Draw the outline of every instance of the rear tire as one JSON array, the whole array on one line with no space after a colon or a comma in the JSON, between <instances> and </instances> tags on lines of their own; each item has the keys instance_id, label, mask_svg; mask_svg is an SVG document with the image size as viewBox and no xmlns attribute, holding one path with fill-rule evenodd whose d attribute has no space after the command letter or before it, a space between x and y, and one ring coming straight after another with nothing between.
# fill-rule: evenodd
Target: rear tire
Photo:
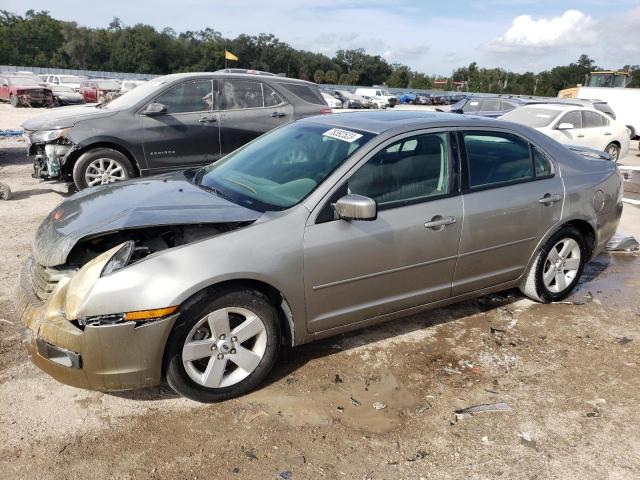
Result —
<instances>
[{"instance_id":1,"label":"rear tire","mask_svg":"<svg viewBox=\"0 0 640 480\"><path fill-rule=\"evenodd\" d=\"M10 103L12 107L17 108L20 106L19 99L14 95L10 95Z\"/></svg>"},{"instance_id":2,"label":"rear tire","mask_svg":"<svg viewBox=\"0 0 640 480\"><path fill-rule=\"evenodd\" d=\"M82 154L73 167L73 180L78 190L97 185L128 180L130 178L135 177L135 171L131 163L127 157L119 151L108 148L94 148Z\"/></svg>"},{"instance_id":3,"label":"rear tire","mask_svg":"<svg viewBox=\"0 0 640 480\"><path fill-rule=\"evenodd\" d=\"M620 153L620 148L617 144L613 143L611 143L605 148L605 152L611 155L615 163L617 163L619 159Z\"/></svg>"},{"instance_id":4,"label":"rear tire","mask_svg":"<svg viewBox=\"0 0 640 480\"><path fill-rule=\"evenodd\" d=\"M165 352L165 373L167 382L174 391L190 399L204 403L218 402L242 395L258 387L264 380L275 365L281 344L281 335L278 314L265 295L255 290L226 289L188 305L180 315L170 335Z\"/></svg>"},{"instance_id":5,"label":"rear tire","mask_svg":"<svg viewBox=\"0 0 640 480\"><path fill-rule=\"evenodd\" d=\"M583 236L580 231L573 227L567 225L551 236L540 250L520 286L521 293L538 302L547 303L559 301L567 297L578 282L583 271L586 260L590 253Z\"/></svg>"}]
</instances>

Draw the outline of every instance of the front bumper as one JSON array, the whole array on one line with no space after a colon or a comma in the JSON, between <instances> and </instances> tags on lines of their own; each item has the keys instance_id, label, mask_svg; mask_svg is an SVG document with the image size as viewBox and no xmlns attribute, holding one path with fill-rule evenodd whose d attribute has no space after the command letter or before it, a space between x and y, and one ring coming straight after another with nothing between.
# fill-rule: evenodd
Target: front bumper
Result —
<instances>
[{"instance_id":1,"label":"front bumper","mask_svg":"<svg viewBox=\"0 0 640 480\"><path fill-rule=\"evenodd\" d=\"M161 381L163 354L167 339L175 322L177 315L137 326L135 322L125 322L111 325L79 327L65 318L62 307L68 281L61 281L46 301L40 301L33 292L31 280L31 258L22 269L17 295L18 311L26 328L23 341L34 364L60 382L77 387L102 391L113 391L135 389L158 385Z\"/></svg>"}]
</instances>

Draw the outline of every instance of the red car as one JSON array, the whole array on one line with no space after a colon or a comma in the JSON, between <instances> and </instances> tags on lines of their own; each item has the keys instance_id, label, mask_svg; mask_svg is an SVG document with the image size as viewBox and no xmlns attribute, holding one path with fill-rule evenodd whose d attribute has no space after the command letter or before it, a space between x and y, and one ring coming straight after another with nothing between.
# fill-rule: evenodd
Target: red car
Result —
<instances>
[{"instance_id":1,"label":"red car","mask_svg":"<svg viewBox=\"0 0 640 480\"><path fill-rule=\"evenodd\" d=\"M108 92L120 92L120 85L117 81L113 80L89 79L91 80L83 80L80 85L79 93L82 94L87 103L103 103L106 101Z\"/></svg>"},{"instance_id":2,"label":"red car","mask_svg":"<svg viewBox=\"0 0 640 480\"><path fill-rule=\"evenodd\" d=\"M39 107L43 107L50 106L53 102L53 95L51 89L42 85L35 79L29 76L9 75L0 75L0 100L7 101L14 107L24 106Z\"/></svg>"}]
</instances>

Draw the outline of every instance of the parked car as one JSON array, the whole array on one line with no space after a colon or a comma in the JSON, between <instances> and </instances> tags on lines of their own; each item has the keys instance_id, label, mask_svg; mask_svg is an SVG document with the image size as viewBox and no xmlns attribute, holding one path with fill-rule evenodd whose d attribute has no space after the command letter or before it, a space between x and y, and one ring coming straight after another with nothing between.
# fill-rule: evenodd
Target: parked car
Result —
<instances>
[{"instance_id":1,"label":"parked car","mask_svg":"<svg viewBox=\"0 0 640 480\"><path fill-rule=\"evenodd\" d=\"M86 102L83 96L70 87L59 85L51 85L49 88L51 89L53 98L53 106L59 106L80 105L86 103Z\"/></svg>"},{"instance_id":2,"label":"parked car","mask_svg":"<svg viewBox=\"0 0 640 480\"><path fill-rule=\"evenodd\" d=\"M136 176L145 176L212 162L268 131L290 121L307 116L331 112L314 83L275 76L203 73L165 75L142 85L103 105L89 105L57 111L33 118L24 123L25 136L30 140L29 154L33 156L35 176L47 179L73 180L78 189L105 183L120 181Z\"/></svg>"},{"instance_id":3,"label":"parked car","mask_svg":"<svg viewBox=\"0 0 640 480\"><path fill-rule=\"evenodd\" d=\"M594 109L562 104L536 104L518 108L504 115L502 119L522 124L537 129L562 144L593 148L599 150L607 152L616 161L628 152L630 141L628 130L625 125Z\"/></svg>"},{"instance_id":4,"label":"parked car","mask_svg":"<svg viewBox=\"0 0 640 480\"><path fill-rule=\"evenodd\" d=\"M323 98L330 108L342 108L342 102L335 97L325 92L321 92L321 94Z\"/></svg>"},{"instance_id":5,"label":"parked car","mask_svg":"<svg viewBox=\"0 0 640 480\"><path fill-rule=\"evenodd\" d=\"M293 346L515 286L537 302L557 302L568 296L579 281L586 263L601 251L616 231L622 210L622 177L615 163L581 156L533 129L518 124L450 114L388 111L309 117L273 131L207 167L90 189L64 200L39 226L33 242L32 254L22 271L18 306L28 329L25 338L33 363L59 381L79 387L105 391L149 387L165 379L175 391L196 401L211 402L238 396L258 387L274 367L281 344Z\"/></svg>"},{"instance_id":6,"label":"parked car","mask_svg":"<svg viewBox=\"0 0 640 480\"><path fill-rule=\"evenodd\" d=\"M379 109L385 109L390 106L386 100L375 97L368 96L366 95L361 96L372 104L370 108Z\"/></svg>"},{"instance_id":7,"label":"parked car","mask_svg":"<svg viewBox=\"0 0 640 480\"><path fill-rule=\"evenodd\" d=\"M88 103L104 103L107 99L107 95L114 92L118 92L120 90L120 86L119 82L112 80L91 79L89 80L83 80L80 85L79 91Z\"/></svg>"},{"instance_id":8,"label":"parked car","mask_svg":"<svg viewBox=\"0 0 640 480\"><path fill-rule=\"evenodd\" d=\"M522 99L515 97L511 98L472 96L468 96L451 106L450 113L468 114L492 118L496 118L520 106L534 102L529 99Z\"/></svg>"},{"instance_id":9,"label":"parked car","mask_svg":"<svg viewBox=\"0 0 640 480\"><path fill-rule=\"evenodd\" d=\"M40 75L40 79L41 78L49 85L63 86L68 87L72 89L77 92L79 92L82 81L86 79L86 77L84 77L73 75L50 75Z\"/></svg>"},{"instance_id":10,"label":"parked car","mask_svg":"<svg viewBox=\"0 0 640 480\"><path fill-rule=\"evenodd\" d=\"M372 102L359 95L357 95L347 90L336 90L334 94L342 103L343 108L358 109L367 108L372 108L373 105Z\"/></svg>"},{"instance_id":11,"label":"parked car","mask_svg":"<svg viewBox=\"0 0 640 480\"><path fill-rule=\"evenodd\" d=\"M120 84L120 90L108 92L105 96L105 101L110 101L135 88L147 82L144 80L123 80Z\"/></svg>"},{"instance_id":12,"label":"parked car","mask_svg":"<svg viewBox=\"0 0 640 480\"><path fill-rule=\"evenodd\" d=\"M15 108L22 106L37 107L43 107L50 106L53 101L51 89L42 85L29 75L0 74L0 100L9 102Z\"/></svg>"},{"instance_id":13,"label":"parked car","mask_svg":"<svg viewBox=\"0 0 640 480\"><path fill-rule=\"evenodd\" d=\"M430 94L419 93L411 92L400 94L399 99L399 104L424 105L432 105L433 103L432 99Z\"/></svg>"},{"instance_id":14,"label":"parked car","mask_svg":"<svg viewBox=\"0 0 640 480\"><path fill-rule=\"evenodd\" d=\"M383 104L392 108L398 104L398 98L385 89L380 87L374 87L370 88L360 88L356 89L355 94L371 98L377 106L377 108L387 108L382 106Z\"/></svg>"}]
</instances>

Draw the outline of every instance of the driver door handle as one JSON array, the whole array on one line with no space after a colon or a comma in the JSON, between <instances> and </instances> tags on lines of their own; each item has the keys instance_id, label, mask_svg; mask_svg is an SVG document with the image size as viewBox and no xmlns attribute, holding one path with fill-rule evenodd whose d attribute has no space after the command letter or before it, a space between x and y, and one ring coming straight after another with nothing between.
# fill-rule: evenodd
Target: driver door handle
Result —
<instances>
[{"instance_id":1,"label":"driver door handle","mask_svg":"<svg viewBox=\"0 0 640 480\"><path fill-rule=\"evenodd\" d=\"M606 136L610 136L613 134L611 132L607 132L603 134Z\"/></svg>"},{"instance_id":2,"label":"driver door handle","mask_svg":"<svg viewBox=\"0 0 640 480\"><path fill-rule=\"evenodd\" d=\"M271 113L271 117L275 118L284 117L286 114L282 112L276 112L278 111Z\"/></svg>"},{"instance_id":3,"label":"driver door handle","mask_svg":"<svg viewBox=\"0 0 640 480\"><path fill-rule=\"evenodd\" d=\"M201 123L213 123L217 122L217 118L214 116L204 116L199 119L200 124Z\"/></svg>"},{"instance_id":4,"label":"driver door handle","mask_svg":"<svg viewBox=\"0 0 640 480\"><path fill-rule=\"evenodd\" d=\"M562 196L558 194L551 194L547 193L537 201L542 204L549 205L557 202L561 200L562 200Z\"/></svg>"},{"instance_id":5,"label":"driver door handle","mask_svg":"<svg viewBox=\"0 0 640 480\"><path fill-rule=\"evenodd\" d=\"M584 134L577 134L576 137L579 138L583 138L584 136Z\"/></svg>"},{"instance_id":6,"label":"driver door handle","mask_svg":"<svg viewBox=\"0 0 640 480\"><path fill-rule=\"evenodd\" d=\"M456 222L456 218L451 216L447 217L443 217L439 215L436 215L429 221L424 224L424 227L435 230L440 230L444 227L448 225L454 224Z\"/></svg>"}]
</instances>

